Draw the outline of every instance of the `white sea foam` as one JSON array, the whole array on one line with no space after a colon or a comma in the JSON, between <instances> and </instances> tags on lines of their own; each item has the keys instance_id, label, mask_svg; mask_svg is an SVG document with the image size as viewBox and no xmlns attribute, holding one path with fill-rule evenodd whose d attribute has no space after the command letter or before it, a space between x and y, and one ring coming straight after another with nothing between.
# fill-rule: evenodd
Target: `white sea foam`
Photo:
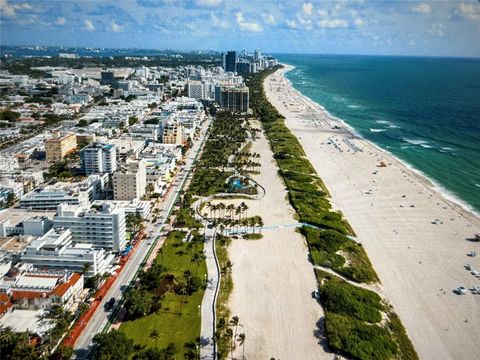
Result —
<instances>
[{"instance_id":1,"label":"white sea foam","mask_svg":"<svg viewBox=\"0 0 480 360\"><path fill-rule=\"evenodd\" d=\"M357 109L362 107L359 105L352 104L347 106L348 108Z\"/></svg>"},{"instance_id":2,"label":"white sea foam","mask_svg":"<svg viewBox=\"0 0 480 360\"><path fill-rule=\"evenodd\" d=\"M386 131L386 129L380 129L374 128L370 128L370 131L375 133L382 132Z\"/></svg>"},{"instance_id":3,"label":"white sea foam","mask_svg":"<svg viewBox=\"0 0 480 360\"><path fill-rule=\"evenodd\" d=\"M419 139L415 139L403 138L402 140L407 143L414 145L424 146L424 145L428 144L428 141Z\"/></svg>"}]
</instances>

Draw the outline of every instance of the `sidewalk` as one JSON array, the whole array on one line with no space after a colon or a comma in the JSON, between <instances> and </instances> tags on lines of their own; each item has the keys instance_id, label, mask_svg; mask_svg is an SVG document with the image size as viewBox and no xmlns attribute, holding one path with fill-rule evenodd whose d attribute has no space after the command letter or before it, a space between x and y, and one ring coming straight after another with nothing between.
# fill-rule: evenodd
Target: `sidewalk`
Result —
<instances>
[{"instance_id":1,"label":"sidewalk","mask_svg":"<svg viewBox=\"0 0 480 360\"><path fill-rule=\"evenodd\" d=\"M213 341L215 332L216 318L216 300L220 279L220 273L217 261L214 247L215 230L206 228L205 233L205 251L208 279L201 307L201 324L200 341L201 345L200 352L200 358L207 360L215 360L215 354L216 350Z\"/></svg>"}]
</instances>

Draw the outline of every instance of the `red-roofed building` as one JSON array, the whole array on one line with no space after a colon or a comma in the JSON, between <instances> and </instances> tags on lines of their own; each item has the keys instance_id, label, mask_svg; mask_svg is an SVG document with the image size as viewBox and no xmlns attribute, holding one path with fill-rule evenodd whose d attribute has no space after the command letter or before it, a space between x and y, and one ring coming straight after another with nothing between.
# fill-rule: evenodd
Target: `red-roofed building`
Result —
<instances>
[{"instance_id":1,"label":"red-roofed building","mask_svg":"<svg viewBox=\"0 0 480 360\"><path fill-rule=\"evenodd\" d=\"M14 304L10 301L10 297L6 294L4 293L0 293L0 319L13 305Z\"/></svg>"},{"instance_id":2,"label":"red-roofed building","mask_svg":"<svg viewBox=\"0 0 480 360\"><path fill-rule=\"evenodd\" d=\"M84 279L83 274L76 273L62 272L31 272L20 275L15 283L11 288L11 300L17 309L47 309L54 305L61 305L67 310L72 306L74 302L81 294L84 286Z\"/></svg>"}]
</instances>

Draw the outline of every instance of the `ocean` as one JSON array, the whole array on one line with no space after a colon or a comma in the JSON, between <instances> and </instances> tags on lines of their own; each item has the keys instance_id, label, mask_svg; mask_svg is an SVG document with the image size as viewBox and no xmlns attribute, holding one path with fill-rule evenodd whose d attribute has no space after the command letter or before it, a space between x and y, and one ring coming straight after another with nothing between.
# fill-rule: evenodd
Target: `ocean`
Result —
<instances>
[{"instance_id":1,"label":"ocean","mask_svg":"<svg viewBox=\"0 0 480 360\"><path fill-rule=\"evenodd\" d=\"M320 55L277 55L280 61L296 67L286 75L297 90L322 106L332 115L347 123L361 136L393 154L409 166L427 176L447 196L473 211L480 214L480 59L399 57Z\"/></svg>"}]
</instances>

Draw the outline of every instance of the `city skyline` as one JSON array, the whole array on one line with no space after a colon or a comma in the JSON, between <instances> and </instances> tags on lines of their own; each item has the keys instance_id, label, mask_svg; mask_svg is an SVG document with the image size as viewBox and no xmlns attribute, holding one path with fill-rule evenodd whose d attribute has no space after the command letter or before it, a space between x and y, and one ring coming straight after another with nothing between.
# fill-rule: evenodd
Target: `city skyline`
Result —
<instances>
[{"instance_id":1,"label":"city skyline","mask_svg":"<svg viewBox=\"0 0 480 360\"><path fill-rule=\"evenodd\" d=\"M350 1L228 1L220 0L172 1L96 1L73 2L41 1L16 1L0 0L1 26L1 44L6 45L27 45L191 50L220 50L228 48L260 48L269 53L311 53L334 54L391 55L441 56L480 57L480 49L477 45L480 41L480 3L476 1Z\"/></svg>"}]
</instances>

